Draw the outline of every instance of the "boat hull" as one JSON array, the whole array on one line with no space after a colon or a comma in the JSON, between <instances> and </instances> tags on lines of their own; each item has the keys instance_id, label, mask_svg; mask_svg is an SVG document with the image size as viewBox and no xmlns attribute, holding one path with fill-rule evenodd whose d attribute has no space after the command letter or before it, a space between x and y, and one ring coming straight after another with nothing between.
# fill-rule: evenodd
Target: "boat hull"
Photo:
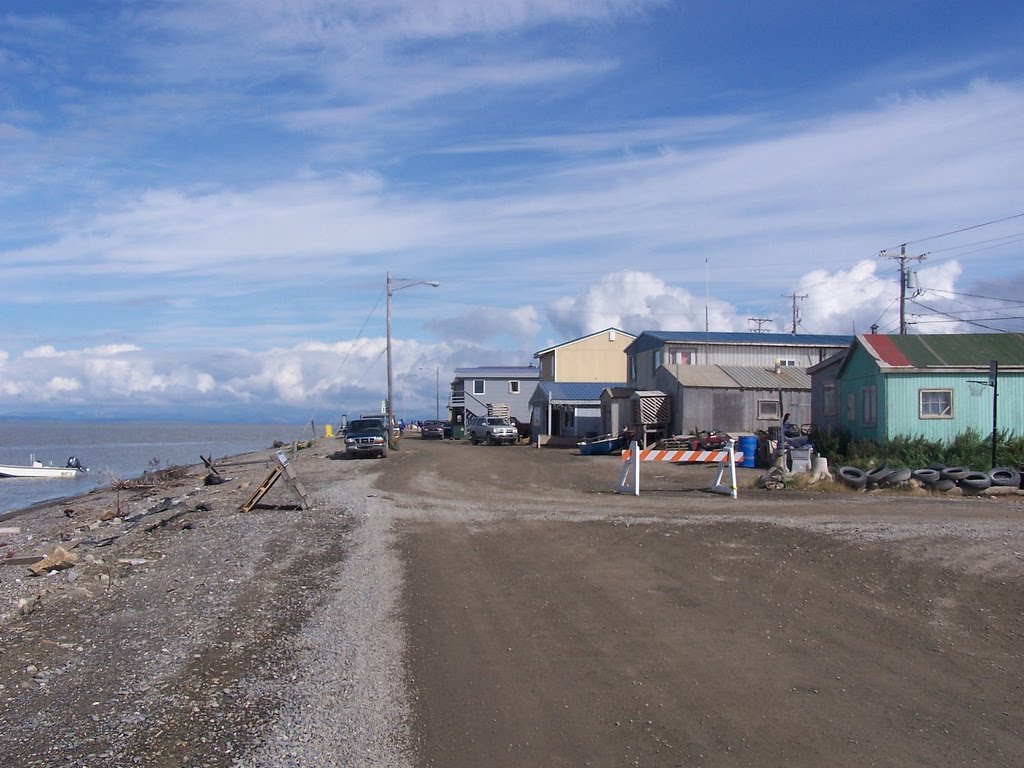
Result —
<instances>
[{"instance_id":1,"label":"boat hull","mask_svg":"<svg viewBox=\"0 0 1024 768\"><path fill-rule=\"evenodd\" d=\"M35 466L0 465L0 478L71 478L76 476L83 470L73 467Z\"/></svg>"},{"instance_id":2,"label":"boat hull","mask_svg":"<svg viewBox=\"0 0 1024 768\"><path fill-rule=\"evenodd\" d=\"M577 444L580 454L585 456L602 455L609 455L626 447L626 438L619 436L600 438L582 441Z\"/></svg>"}]
</instances>

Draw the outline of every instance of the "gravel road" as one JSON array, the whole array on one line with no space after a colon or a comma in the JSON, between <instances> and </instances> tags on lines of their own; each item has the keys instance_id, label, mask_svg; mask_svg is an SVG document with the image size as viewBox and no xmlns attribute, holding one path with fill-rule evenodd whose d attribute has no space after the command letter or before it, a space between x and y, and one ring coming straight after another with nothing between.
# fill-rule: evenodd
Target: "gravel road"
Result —
<instances>
[{"instance_id":1,"label":"gravel road","mask_svg":"<svg viewBox=\"0 0 1024 768\"><path fill-rule=\"evenodd\" d=\"M0 557L44 553L63 541L75 562L38 577L15 565L0 565L0 750L10 766L580 766L584 765L1011 766L1024 764L1024 502L1021 497L953 498L904 493L854 494L838 490L754 491L755 470L742 470L739 500L705 493L713 472L707 467L647 467L640 497L613 494L621 462L613 457L580 457L569 451L408 440L387 460L339 461L337 440L320 440L290 462L309 494L311 509L293 509L297 496L282 480L250 514L237 511L272 468L269 462L224 464L225 484L205 486L199 467L150 488L101 492L29 510L1 523L21 531L0 536Z\"/></svg>"}]
</instances>

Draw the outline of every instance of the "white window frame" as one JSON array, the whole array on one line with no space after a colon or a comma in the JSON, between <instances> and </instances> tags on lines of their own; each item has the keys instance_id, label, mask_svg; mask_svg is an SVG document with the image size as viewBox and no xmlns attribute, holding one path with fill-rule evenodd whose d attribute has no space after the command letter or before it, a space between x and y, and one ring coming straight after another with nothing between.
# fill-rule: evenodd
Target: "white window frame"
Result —
<instances>
[{"instance_id":1,"label":"white window frame","mask_svg":"<svg viewBox=\"0 0 1024 768\"><path fill-rule=\"evenodd\" d=\"M797 363L796 359L790 359L778 358L775 363L780 367L796 367Z\"/></svg>"},{"instance_id":2,"label":"white window frame","mask_svg":"<svg viewBox=\"0 0 1024 768\"><path fill-rule=\"evenodd\" d=\"M778 421L781 417L779 400L769 399L757 400L757 419L762 420Z\"/></svg>"},{"instance_id":3,"label":"white window frame","mask_svg":"<svg viewBox=\"0 0 1024 768\"><path fill-rule=\"evenodd\" d=\"M954 404L954 394L952 388L923 388L919 390L919 419L925 420L936 419L954 419L954 414L953 408ZM947 396L947 400L943 412L935 413L926 412L925 403L926 399L926 395L938 395L943 394Z\"/></svg>"},{"instance_id":4,"label":"white window frame","mask_svg":"<svg viewBox=\"0 0 1024 768\"><path fill-rule=\"evenodd\" d=\"M509 392L511 394L520 394L520 380L511 380L508 382Z\"/></svg>"},{"instance_id":5,"label":"white window frame","mask_svg":"<svg viewBox=\"0 0 1024 768\"><path fill-rule=\"evenodd\" d=\"M486 384L485 380L479 379L473 380L472 393L474 396L479 395L484 395L486 392Z\"/></svg>"},{"instance_id":6,"label":"white window frame","mask_svg":"<svg viewBox=\"0 0 1024 768\"><path fill-rule=\"evenodd\" d=\"M872 427L877 426L877 388L874 386L867 386L862 388L862 425L866 427Z\"/></svg>"}]
</instances>

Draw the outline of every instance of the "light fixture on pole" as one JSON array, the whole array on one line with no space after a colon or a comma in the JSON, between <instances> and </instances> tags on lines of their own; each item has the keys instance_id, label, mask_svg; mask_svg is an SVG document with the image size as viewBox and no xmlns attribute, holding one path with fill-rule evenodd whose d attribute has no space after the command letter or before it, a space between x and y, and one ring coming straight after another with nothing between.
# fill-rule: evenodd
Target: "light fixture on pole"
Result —
<instances>
[{"instance_id":1,"label":"light fixture on pole","mask_svg":"<svg viewBox=\"0 0 1024 768\"><path fill-rule=\"evenodd\" d=\"M436 288L441 284L437 281L410 281L401 279L397 281L405 284L393 286L394 281L389 270L386 275L386 355L387 377L387 427L389 448L394 448L393 425L394 419L393 396L392 345L391 320L391 298L394 291L421 285L427 285Z\"/></svg>"}]
</instances>

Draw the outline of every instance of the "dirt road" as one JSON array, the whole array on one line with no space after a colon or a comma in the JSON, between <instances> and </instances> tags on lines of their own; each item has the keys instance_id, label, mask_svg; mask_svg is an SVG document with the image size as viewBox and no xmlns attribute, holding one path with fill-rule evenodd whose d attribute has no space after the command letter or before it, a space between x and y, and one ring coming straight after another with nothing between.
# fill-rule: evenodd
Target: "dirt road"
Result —
<instances>
[{"instance_id":1,"label":"dirt road","mask_svg":"<svg viewBox=\"0 0 1024 768\"><path fill-rule=\"evenodd\" d=\"M711 484L708 467L667 467L639 499L609 495L619 467L610 459L595 473L590 460L562 453L430 445L395 462L403 497L417 490L425 509L400 526L401 550L407 573L405 601L410 667L418 695L417 730L424 761L447 766L723 765L1020 765L1024 760L1024 690L1021 503L801 495L742 491L739 501L682 490ZM472 477L484 461L484 491L459 498L466 517L452 520L443 466L451 462Z\"/></svg>"},{"instance_id":2,"label":"dirt road","mask_svg":"<svg viewBox=\"0 0 1024 768\"><path fill-rule=\"evenodd\" d=\"M621 460L562 451L409 440L387 460L335 461L336 441L322 441L292 461L315 504L307 512L263 507L245 516L236 510L267 471L265 466L235 466L229 484L200 488L198 470L176 487L119 501L147 524L110 530L94 520L115 501L109 493L78 499L71 519L64 504L35 510L9 522L24 529L12 548L57 537L79 537L92 560L33 581L2 568L0 586L30 609L4 612L0 632L0 749L10 765L407 766L1015 766L1024 764L1024 506L1021 496L989 499L752 490L757 470L742 470L739 499L705 493L714 473L709 467L645 466L641 497L614 495ZM187 514L152 530L154 495L184 497ZM280 486L267 496L269 505L295 500Z\"/></svg>"}]
</instances>

